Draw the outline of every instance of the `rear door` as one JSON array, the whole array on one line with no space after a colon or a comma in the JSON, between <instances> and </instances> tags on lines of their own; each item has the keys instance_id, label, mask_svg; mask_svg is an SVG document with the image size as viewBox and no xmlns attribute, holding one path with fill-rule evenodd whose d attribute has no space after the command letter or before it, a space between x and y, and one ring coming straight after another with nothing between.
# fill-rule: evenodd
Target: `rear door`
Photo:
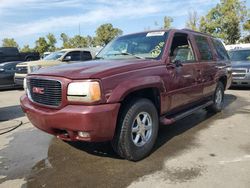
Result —
<instances>
[{"instance_id":1,"label":"rear door","mask_svg":"<svg viewBox=\"0 0 250 188\"><path fill-rule=\"evenodd\" d=\"M200 63L200 68L201 80L200 80L203 85L203 97L206 97L214 93L216 87L215 76L216 72L217 74L217 66L215 54L214 54L212 49L213 49L210 39L211 38L201 35L195 35L194 38L197 50L199 53L198 52L198 56Z\"/></svg>"},{"instance_id":2,"label":"rear door","mask_svg":"<svg viewBox=\"0 0 250 188\"><path fill-rule=\"evenodd\" d=\"M197 57L194 50L192 43L192 39L189 34L179 32L174 34L173 40L169 54L170 58L169 57L170 61L167 65L168 79L167 77L165 81L169 91L168 94L170 98L170 102L171 102L169 111L180 107L184 107L189 104L200 99L202 96L202 85L200 82L200 73L198 69L199 67L199 62L197 61Z\"/></svg>"}]
</instances>

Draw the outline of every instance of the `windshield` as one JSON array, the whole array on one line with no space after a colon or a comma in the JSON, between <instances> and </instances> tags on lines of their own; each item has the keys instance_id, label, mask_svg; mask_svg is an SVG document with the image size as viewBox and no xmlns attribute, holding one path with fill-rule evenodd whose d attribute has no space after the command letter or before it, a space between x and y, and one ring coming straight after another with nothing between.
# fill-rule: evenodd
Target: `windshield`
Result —
<instances>
[{"instance_id":1,"label":"windshield","mask_svg":"<svg viewBox=\"0 0 250 188\"><path fill-rule=\"evenodd\" d=\"M56 51L58 52L54 52L45 57L44 60L56 60L63 56L64 55L66 51Z\"/></svg>"},{"instance_id":2,"label":"windshield","mask_svg":"<svg viewBox=\"0 0 250 188\"><path fill-rule=\"evenodd\" d=\"M229 51L229 55L232 61L250 61L250 50L237 50L233 51Z\"/></svg>"},{"instance_id":3,"label":"windshield","mask_svg":"<svg viewBox=\"0 0 250 188\"><path fill-rule=\"evenodd\" d=\"M148 32L136 34L128 35L116 38L105 47L96 57L98 59L126 59L130 58L145 59L160 59L162 55L167 37L168 33L164 31L161 31L157 32Z\"/></svg>"}]
</instances>

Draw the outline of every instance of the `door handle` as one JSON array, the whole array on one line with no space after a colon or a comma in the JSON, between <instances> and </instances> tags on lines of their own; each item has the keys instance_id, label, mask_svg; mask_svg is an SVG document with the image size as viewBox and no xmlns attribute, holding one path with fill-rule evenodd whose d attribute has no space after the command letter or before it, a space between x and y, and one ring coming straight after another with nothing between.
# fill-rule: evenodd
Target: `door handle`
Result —
<instances>
[{"instance_id":1,"label":"door handle","mask_svg":"<svg viewBox=\"0 0 250 188\"><path fill-rule=\"evenodd\" d=\"M186 74L188 75L183 75L184 78L189 78L193 76L190 74Z\"/></svg>"}]
</instances>

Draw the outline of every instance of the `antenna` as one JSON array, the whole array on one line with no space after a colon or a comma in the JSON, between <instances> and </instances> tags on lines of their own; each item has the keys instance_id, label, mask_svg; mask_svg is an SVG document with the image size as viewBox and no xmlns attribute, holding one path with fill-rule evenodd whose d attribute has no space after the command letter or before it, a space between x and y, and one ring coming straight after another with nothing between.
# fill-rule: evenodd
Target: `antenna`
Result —
<instances>
[{"instance_id":1,"label":"antenna","mask_svg":"<svg viewBox=\"0 0 250 188\"><path fill-rule=\"evenodd\" d=\"M79 34L80 36L81 34L81 26L79 22L79 28L78 26Z\"/></svg>"}]
</instances>

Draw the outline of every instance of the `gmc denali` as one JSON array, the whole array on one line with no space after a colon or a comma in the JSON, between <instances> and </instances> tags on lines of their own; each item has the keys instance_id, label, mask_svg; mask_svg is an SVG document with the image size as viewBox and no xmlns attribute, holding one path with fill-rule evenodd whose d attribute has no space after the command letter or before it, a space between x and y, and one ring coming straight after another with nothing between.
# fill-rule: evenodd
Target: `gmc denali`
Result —
<instances>
[{"instance_id":1,"label":"gmc denali","mask_svg":"<svg viewBox=\"0 0 250 188\"><path fill-rule=\"evenodd\" d=\"M111 141L113 148L121 157L134 161L138 161L149 155L155 143L157 137L159 124L168 125L189 115L200 109L205 108L211 111L218 112L223 109L224 92L231 84L232 76L230 60L226 51L221 41L209 35L185 29L181 30L170 29L172 30L160 30L137 33L118 37L111 42L96 56L95 60L79 63L63 65L39 70L28 75L26 79L26 94L21 97L21 107L34 126L63 140L70 141L86 141L90 142L105 141Z\"/></svg>"}]
</instances>

